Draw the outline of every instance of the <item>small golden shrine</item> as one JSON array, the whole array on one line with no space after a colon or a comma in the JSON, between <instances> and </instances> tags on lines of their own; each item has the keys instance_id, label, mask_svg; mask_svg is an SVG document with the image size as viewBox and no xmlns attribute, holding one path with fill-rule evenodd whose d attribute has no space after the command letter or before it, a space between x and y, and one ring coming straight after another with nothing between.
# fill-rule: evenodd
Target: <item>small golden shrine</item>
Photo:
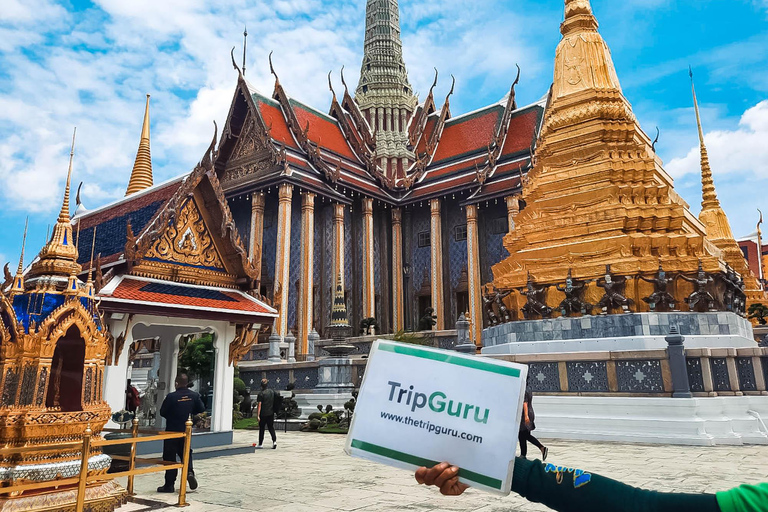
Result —
<instances>
[{"instance_id":1,"label":"small golden shrine","mask_svg":"<svg viewBox=\"0 0 768 512\"><path fill-rule=\"evenodd\" d=\"M586 283L584 299L595 305L604 293L597 285L608 271L626 281L625 295L634 305L634 311L649 311L642 298L655 291L653 285L640 277L655 275L662 265L665 272L689 277L696 274L700 264L706 274L724 276L730 271L723 254L722 234L710 239L708 231L716 232L707 213L697 219L673 188L673 180L665 171L650 139L641 129L629 103L623 94L608 47L598 31L598 24L588 0L565 0L565 19L561 26L562 39L556 50L554 81L537 146L533 168L524 181L521 204L525 207L514 216L514 229L503 239L510 256L493 267L494 285L500 290L523 289L530 280L551 290L544 299L548 307L557 308L563 294L554 293L553 287L572 276ZM673 285L679 303L694 289L690 281L680 280ZM514 294L518 313L526 300L525 296ZM712 203L713 187L704 204Z\"/></svg>"},{"instance_id":2,"label":"small golden shrine","mask_svg":"<svg viewBox=\"0 0 768 512\"><path fill-rule=\"evenodd\" d=\"M16 276L3 288L0 298L0 442L5 448L80 441L88 427L97 437L110 417L110 408L102 398L103 374L110 341L94 299L92 279L83 284L76 276L81 267L77 263L77 250L69 215L69 193L73 151L72 151L62 207L51 237L27 273L23 274L23 252ZM0 483L10 485L51 481L51 487L14 495L0 495L0 511L12 510L59 511L74 510L77 486L54 486L56 479L75 477L80 473L81 455L77 449L53 449L2 457L0 461ZM90 484L86 489L86 511L110 511L123 502L125 492L114 480ZM110 465L110 458L94 448L89 457L89 474L105 473Z\"/></svg>"}]
</instances>

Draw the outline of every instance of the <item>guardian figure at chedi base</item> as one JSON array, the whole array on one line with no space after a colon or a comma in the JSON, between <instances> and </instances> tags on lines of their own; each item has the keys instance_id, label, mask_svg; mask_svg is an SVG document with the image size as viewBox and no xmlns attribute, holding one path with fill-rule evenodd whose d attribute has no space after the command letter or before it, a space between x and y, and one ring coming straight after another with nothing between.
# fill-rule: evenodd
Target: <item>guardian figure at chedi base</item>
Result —
<instances>
[{"instance_id":1,"label":"guardian figure at chedi base","mask_svg":"<svg viewBox=\"0 0 768 512\"><path fill-rule=\"evenodd\" d=\"M670 287L674 281L674 277L668 277L668 274L663 270L661 262L655 278L650 279L641 274L639 276L640 279L654 285L654 292L649 296L643 298L643 301L649 304L651 311L659 311L659 306L663 309L668 309L675 312L675 306L676 300L669 292Z\"/></svg>"},{"instance_id":2,"label":"guardian figure at chedi base","mask_svg":"<svg viewBox=\"0 0 768 512\"><path fill-rule=\"evenodd\" d=\"M557 47L552 88L536 149L533 168L525 179L521 199L527 206L519 212L511 212L514 228L504 237L504 245L511 256L493 267L494 285L500 289L519 289L526 286L528 272L536 276L538 286L559 284L570 268L577 269L582 280L597 280L597 285L588 286L583 297L590 302L601 300L601 309L615 307L627 313L631 303L650 309L642 300L650 290L638 277L656 272L660 259L667 273L690 274L696 272L700 260L704 271L712 275L724 274L734 240L715 231L723 222L709 222L714 210L722 211L715 202L711 174L703 173L706 203L701 221L691 214L685 201L675 192L671 178L662 167L649 138L640 127L622 90L608 47L598 31L598 24L588 0L565 0L565 20L561 26L562 39ZM663 293L661 282L654 284L654 305L663 303L662 298L673 304ZM680 282L678 301L692 292L692 285ZM547 306L556 307L563 298L557 294L549 294ZM737 268L747 282L753 277ZM605 277L604 270L609 264L612 270ZM634 285L622 287L629 278Z\"/></svg>"},{"instance_id":3,"label":"guardian figure at chedi base","mask_svg":"<svg viewBox=\"0 0 768 512\"><path fill-rule=\"evenodd\" d=\"M553 309L547 306L545 296L548 286L536 287L532 277L529 273L526 289L520 289L518 292L528 300L521 310L526 320L538 315L545 319L551 316Z\"/></svg>"},{"instance_id":4,"label":"guardian figure at chedi base","mask_svg":"<svg viewBox=\"0 0 768 512\"><path fill-rule=\"evenodd\" d=\"M94 299L94 286L90 272L87 283L80 282L76 276L81 268L76 262L78 254L69 215L69 193L72 153L63 204L51 237L27 273L23 274L23 250L17 273L11 286L0 293L0 376L2 384L0 399L0 444L9 447L30 447L41 444L81 441L88 428L97 437L110 417L110 408L101 396L105 362L110 356L110 339ZM11 484L42 482L79 476L81 455L77 448L66 447L3 457L0 461L0 482ZM0 496L0 510L70 510L74 505L75 493L72 485L50 486L27 494ZM86 489L86 504L96 510L111 510L123 501L125 493L114 481L90 483ZM88 462L89 475L106 472L110 465L110 458L93 449Z\"/></svg>"},{"instance_id":5,"label":"guardian figure at chedi base","mask_svg":"<svg viewBox=\"0 0 768 512\"><path fill-rule=\"evenodd\" d=\"M583 296L586 286L592 281L581 281L573 278L571 269L569 269L565 284L557 284L555 288L566 296L564 300L560 303L559 308L562 316L567 316L580 313L583 315L591 314L593 305L583 300Z\"/></svg>"}]
</instances>

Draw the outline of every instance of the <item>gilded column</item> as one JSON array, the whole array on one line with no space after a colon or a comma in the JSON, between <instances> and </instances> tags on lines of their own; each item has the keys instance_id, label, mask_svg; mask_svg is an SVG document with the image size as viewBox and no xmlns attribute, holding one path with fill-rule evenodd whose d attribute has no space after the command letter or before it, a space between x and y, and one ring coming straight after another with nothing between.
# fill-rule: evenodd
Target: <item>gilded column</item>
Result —
<instances>
[{"instance_id":1,"label":"gilded column","mask_svg":"<svg viewBox=\"0 0 768 512\"><path fill-rule=\"evenodd\" d=\"M252 194L251 230L250 237L251 242L250 247L250 258L256 270L256 274L260 280L262 265L262 254L263 232L265 201L265 195L261 192Z\"/></svg>"},{"instance_id":2,"label":"gilded column","mask_svg":"<svg viewBox=\"0 0 768 512\"><path fill-rule=\"evenodd\" d=\"M373 221L373 200L369 198L362 199L363 213L363 246L362 250L363 254L363 318L369 318L375 317L375 291L374 268L374 244Z\"/></svg>"},{"instance_id":3,"label":"gilded column","mask_svg":"<svg viewBox=\"0 0 768 512\"><path fill-rule=\"evenodd\" d=\"M399 208L392 208L392 284L393 312L393 326L395 333L404 329L403 286L403 273L402 222L402 210Z\"/></svg>"},{"instance_id":4,"label":"gilded column","mask_svg":"<svg viewBox=\"0 0 768 512\"><path fill-rule=\"evenodd\" d=\"M514 219L519 212L519 196L509 196L505 198L508 214L508 231L511 232L515 229Z\"/></svg>"},{"instance_id":5,"label":"gilded column","mask_svg":"<svg viewBox=\"0 0 768 512\"><path fill-rule=\"evenodd\" d=\"M293 186L289 184L280 184L279 191L278 217L274 287L274 302L278 312L274 331L283 338L287 332L287 314L290 285L289 281L290 269L291 209Z\"/></svg>"},{"instance_id":6,"label":"gilded column","mask_svg":"<svg viewBox=\"0 0 768 512\"><path fill-rule=\"evenodd\" d=\"M345 205L341 204L335 204L333 213L334 247L333 272L334 277L332 282L336 282L337 277L340 276L342 291L345 290L345 255L344 251L345 245L345 236L344 215Z\"/></svg>"},{"instance_id":7,"label":"gilded column","mask_svg":"<svg viewBox=\"0 0 768 512\"><path fill-rule=\"evenodd\" d=\"M467 228L468 274L468 285L471 321L470 334L473 341L476 345L481 345L481 337L483 325L482 290L480 268L479 242L478 229L478 210L477 205L468 205L466 208Z\"/></svg>"},{"instance_id":8,"label":"gilded column","mask_svg":"<svg viewBox=\"0 0 768 512\"><path fill-rule=\"evenodd\" d=\"M302 221L301 244L301 266L298 317L298 350L300 354L307 354L308 337L312 328L313 312L313 294L314 284L313 280L314 266L314 209L316 194L306 193L302 195Z\"/></svg>"},{"instance_id":9,"label":"gilded column","mask_svg":"<svg viewBox=\"0 0 768 512\"><path fill-rule=\"evenodd\" d=\"M437 318L435 328L437 330L443 330L445 325L444 312L443 277L442 231L441 230L441 203L439 199L434 199L430 201L431 213L431 277L432 307Z\"/></svg>"}]
</instances>

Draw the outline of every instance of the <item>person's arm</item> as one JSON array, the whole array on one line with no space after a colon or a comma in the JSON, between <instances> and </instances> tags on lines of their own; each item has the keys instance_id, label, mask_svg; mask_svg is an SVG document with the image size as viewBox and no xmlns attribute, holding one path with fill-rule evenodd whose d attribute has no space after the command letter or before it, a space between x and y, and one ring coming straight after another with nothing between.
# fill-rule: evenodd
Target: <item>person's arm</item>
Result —
<instances>
[{"instance_id":1,"label":"person's arm","mask_svg":"<svg viewBox=\"0 0 768 512\"><path fill-rule=\"evenodd\" d=\"M256 414L257 420L258 422L260 419L260 415L263 396L262 398L262 393L257 394L257 410Z\"/></svg>"},{"instance_id":2,"label":"person's arm","mask_svg":"<svg viewBox=\"0 0 768 512\"><path fill-rule=\"evenodd\" d=\"M168 396L166 396L161 406L160 413L161 417L168 419L167 418L171 408L172 402L169 398L169 394Z\"/></svg>"},{"instance_id":3,"label":"person's arm","mask_svg":"<svg viewBox=\"0 0 768 512\"><path fill-rule=\"evenodd\" d=\"M193 415L201 414L201 413L205 412L205 406L199 394L196 394L196 397L193 409Z\"/></svg>"},{"instance_id":4,"label":"person's arm","mask_svg":"<svg viewBox=\"0 0 768 512\"><path fill-rule=\"evenodd\" d=\"M511 490L532 502L541 503L558 512L605 511L620 512L678 512L684 510L694 510L698 512L721 512L714 494L686 494L664 493L640 489L594 474L581 470L516 458ZM458 496L469 487L458 480L460 469L447 463L441 463L431 469L421 468L416 472L416 480L421 484L434 485L439 486L442 494Z\"/></svg>"},{"instance_id":5,"label":"person's arm","mask_svg":"<svg viewBox=\"0 0 768 512\"><path fill-rule=\"evenodd\" d=\"M527 401L523 403L523 412L524 422L526 426L530 423L528 406L528 402Z\"/></svg>"}]
</instances>

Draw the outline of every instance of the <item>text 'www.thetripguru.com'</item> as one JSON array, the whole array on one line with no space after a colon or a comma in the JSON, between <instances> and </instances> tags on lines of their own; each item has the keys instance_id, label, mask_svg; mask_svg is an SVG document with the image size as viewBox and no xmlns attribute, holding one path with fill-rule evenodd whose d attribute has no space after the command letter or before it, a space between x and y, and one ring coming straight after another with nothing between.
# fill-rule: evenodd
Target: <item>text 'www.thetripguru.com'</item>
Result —
<instances>
[{"instance_id":1,"label":"text 'www.thetripguru.com'","mask_svg":"<svg viewBox=\"0 0 768 512\"><path fill-rule=\"evenodd\" d=\"M479 444L483 443L483 437L460 431L455 429L439 426L427 421L414 419L408 416L397 415L382 411L380 418L426 430L437 435L446 435L451 436Z\"/></svg>"}]
</instances>

